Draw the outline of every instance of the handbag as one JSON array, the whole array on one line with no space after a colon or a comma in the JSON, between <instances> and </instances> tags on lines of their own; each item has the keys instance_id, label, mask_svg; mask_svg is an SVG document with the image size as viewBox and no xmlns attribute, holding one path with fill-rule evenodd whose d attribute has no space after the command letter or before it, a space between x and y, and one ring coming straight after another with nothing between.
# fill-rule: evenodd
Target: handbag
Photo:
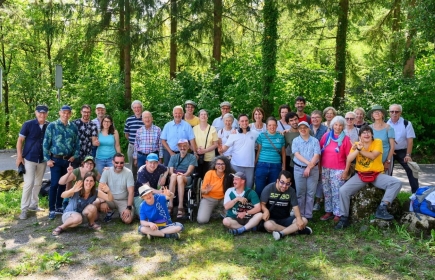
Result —
<instances>
[{"instance_id":1,"label":"handbag","mask_svg":"<svg viewBox=\"0 0 435 280\"><path fill-rule=\"evenodd\" d=\"M205 154L200 154L202 155L198 155L198 164L201 165L205 162L204 161ZM206 148L208 137L211 127L210 125L209 128L209 129L206 137L204 149Z\"/></svg>"},{"instance_id":2,"label":"handbag","mask_svg":"<svg viewBox=\"0 0 435 280\"><path fill-rule=\"evenodd\" d=\"M381 173L379 172L370 171L368 172L358 172L358 175L361 180L362 181L366 183L370 183L376 180L377 176Z\"/></svg>"}]
</instances>

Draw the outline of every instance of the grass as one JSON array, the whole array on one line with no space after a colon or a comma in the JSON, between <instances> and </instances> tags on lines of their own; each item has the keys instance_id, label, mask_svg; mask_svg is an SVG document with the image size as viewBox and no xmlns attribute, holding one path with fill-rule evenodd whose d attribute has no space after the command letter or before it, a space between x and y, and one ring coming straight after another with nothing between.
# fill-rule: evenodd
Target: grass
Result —
<instances>
[{"instance_id":1,"label":"grass","mask_svg":"<svg viewBox=\"0 0 435 280\"><path fill-rule=\"evenodd\" d=\"M54 221L49 221L45 212L24 221L18 221L20 191L11 191L7 194L0 193L0 206L4 203L4 199L11 199L15 201L10 209L0 211L0 240L3 245L0 255L0 278L9 278L32 275L34 279L55 278L72 278L76 271L81 271L81 279L94 278L123 279L350 279L435 279L435 273L433 269L435 262L435 230L429 237L410 234L403 225L397 224L389 229L380 229L371 225L355 224L343 231L334 231L332 221L311 223L314 233L310 236L291 236L275 242L271 234L251 232L236 237L230 236L224 231L220 220L213 220L210 224L202 225L186 221L181 240L156 239L148 240L137 233L137 221L132 225L123 225L118 218L107 224L103 223L101 232L97 232L81 227L69 230L57 238L51 237L51 232L60 222L59 217ZM40 205L46 207L46 201L42 201Z\"/></svg>"}]
</instances>

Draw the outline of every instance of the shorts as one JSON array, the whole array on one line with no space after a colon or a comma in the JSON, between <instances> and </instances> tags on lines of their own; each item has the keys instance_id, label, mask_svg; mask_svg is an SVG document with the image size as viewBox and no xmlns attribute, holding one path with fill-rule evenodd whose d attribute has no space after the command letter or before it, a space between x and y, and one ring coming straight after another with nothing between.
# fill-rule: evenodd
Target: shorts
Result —
<instances>
[{"instance_id":1,"label":"shorts","mask_svg":"<svg viewBox=\"0 0 435 280\"><path fill-rule=\"evenodd\" d=\"M287 227L291 225L296 218L295 216L290 216L290 217L282 219L270 219L270 220L275 222L275 223L284 227Z\"/></svg>"},{"instance_id":2,"label":"shorts","mask_svg":"<svg viewBox=\"0 0 435 280\"><path fill-rule=\"evenodd\" d=\"M248 218L244 218L242 219L235 217L230 217L231 219L236 220L239 224L243 226L247 224L250 220L253 217Z\"/></svg>"},{"instance_id":3,"label":"shorts","mask_svg":"<svg viewBox=\"0 0 435 280\"><path fill-rule=\"evenodd\" d=\"M111 210L118 209L119 213L121 213L127 208L128 204L128 200L126 199L124 200L119 200L107 201L107 203ZM133 209L132 208L132 213L134 213L134 205L132 205Z\"/></svg>"},{"instance_id":4,"label":"shorts","mask_svg":"<svg viewBox=\"0 0 435 280\"><path fill-rule=\"evenodd\" d=\"M62 222L65 223L68 218L73 214L76 213L81 215L82 217L82 224L87 223L88 223L88 220L86 216L81 213L73 211L69 211L71 212L67 212L63 213L62 218Z\"/></svg>"},{"instance_id":5,"label":"shorts","mask_svg":"<svg viewBox=\"0 0 435 280\"><path fill-rule=\"evenodd\" d=\"M158 230L161 230L171 226L177 226L181 227L181 231L185 230L184 229L184 228L183 224L179 223L180 222L175 222L175 223L164 225L166 226L160 226L159 225ZM138 227L138 231L140 234L144 234L141 231L141 229L142 225L139 225Z\"/></svg>"}]
</instances>

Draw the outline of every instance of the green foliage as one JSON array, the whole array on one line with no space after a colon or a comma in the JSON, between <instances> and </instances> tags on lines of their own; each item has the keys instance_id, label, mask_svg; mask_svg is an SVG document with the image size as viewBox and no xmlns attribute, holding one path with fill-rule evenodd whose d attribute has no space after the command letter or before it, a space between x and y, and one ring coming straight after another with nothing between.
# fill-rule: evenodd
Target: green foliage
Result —
<instances>
[{"instance_id":1,"label":"green foliage","mask_svg":"<svg viewBox=\"0 0 435 280\"><path fill-rule=\"evenodd\" d=\"M40 266L41 270L47 270L58 269L65 265L69 264L72 262L71 258L72 254L71 252L67 252L63 254L59 254L58 252L48 254L48 253L42 255L41 257L42 263L41 261Z\"/></svg>"}]
</instances>

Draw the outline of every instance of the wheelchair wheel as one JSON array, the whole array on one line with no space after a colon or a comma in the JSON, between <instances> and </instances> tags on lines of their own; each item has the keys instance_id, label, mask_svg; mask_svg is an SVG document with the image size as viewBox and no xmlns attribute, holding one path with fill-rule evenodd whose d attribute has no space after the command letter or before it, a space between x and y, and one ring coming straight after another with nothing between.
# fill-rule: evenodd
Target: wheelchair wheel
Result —
<instances>
[{"instance_id":1,"label":"wheelchair wheel","mask_svg":"<svg viewBox=\"0 0 435 280\"><path fill-rule=\"evenodd\" d=\"M203 181L203 179L199 178L196 185L196 204L198 208L199 206L199 205L201 198L201 188Z\"/></svg>"}]
</instances>

